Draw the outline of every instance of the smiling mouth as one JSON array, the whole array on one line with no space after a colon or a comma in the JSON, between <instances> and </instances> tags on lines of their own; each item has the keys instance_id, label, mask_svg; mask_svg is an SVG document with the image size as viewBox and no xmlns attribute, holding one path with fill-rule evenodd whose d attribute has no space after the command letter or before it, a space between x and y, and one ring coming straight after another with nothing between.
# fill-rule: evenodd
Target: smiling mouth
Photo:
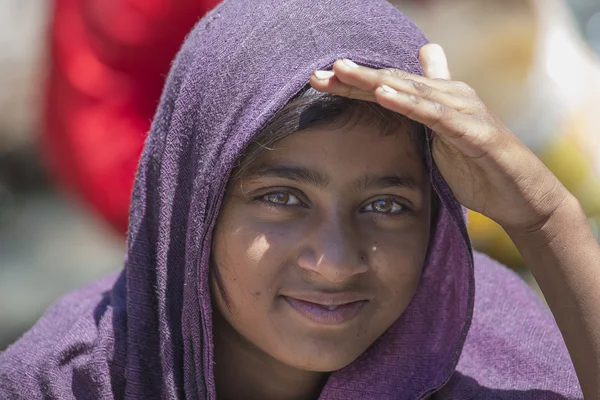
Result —
<instances>
[{"instance_id":1,"label":"smiling mouth","mask_svg":"<svg viewBox=\"0 0 600 400\"><path fill-rule=\"evenodd\" d=\"M362 309L368 302L368 300L360 300L339 304L321 304L299 299L293 297L283 296L287 303L292 309L305 318L320 325L341 325L356 318Z\"/></svg>"}]
</instances>

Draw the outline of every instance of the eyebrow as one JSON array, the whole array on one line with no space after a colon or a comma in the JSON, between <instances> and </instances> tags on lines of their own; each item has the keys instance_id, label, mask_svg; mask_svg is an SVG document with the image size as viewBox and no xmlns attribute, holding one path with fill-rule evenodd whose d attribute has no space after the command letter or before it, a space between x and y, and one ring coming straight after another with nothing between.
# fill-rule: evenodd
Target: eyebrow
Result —
<instances>
[{"instance_id":1,"label":"eyebrow","mask_svg":"<svg viewBox=\"0 0 600 400\"><path fill-rule=\"evenodd\" d=\"M421 186L420 181L409 175L401 174L396 174L385 176L371 175L367 174L361 178L356 180L353 185L353 189L357 192L376 189L383 189L396 187L412 189L413 190L418 190Z\"/></svg>"},{"instance_id":2,"label":"eyebrow","mask_svg":"<svg viewBox=\"0 0 600 400\"><path fill-rule=\"evenodd\" d=\"M314 186L320 189L324 189L330 184L330 177L321 172L312 170L306 168L282 165L274 166L258 166L249 170L243 177L247 179L254 179L262 177L268 177L288 179L297 182ZM413 177L405 174L396 174L384 176L374 175L367 174L355 181L352 186L353 190L357 192L376 189L383 189L395 187L406 188L414 190L418 190L421 186L421 182Z\"/></svg>"},{"instance_id":3,"label":"eyebrow","mask_svg":"<svg viewBox=\"0 0 600 400\"><path fill-rule=\"evenodd\" d=\"M244 176L244 178L251 179L253 178L266 177L282 178L287 179L301 183L311 185L324 190L330 184L330 179L327 175L320 172L301 167L279 165L277 166L260 166L250 169Z\"/></svg>"}]
</instances>

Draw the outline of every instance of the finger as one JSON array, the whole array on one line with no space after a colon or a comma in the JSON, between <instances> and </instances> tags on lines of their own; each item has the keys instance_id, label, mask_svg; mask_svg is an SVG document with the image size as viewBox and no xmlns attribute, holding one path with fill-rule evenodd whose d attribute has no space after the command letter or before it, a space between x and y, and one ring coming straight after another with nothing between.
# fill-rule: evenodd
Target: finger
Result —
<instances>
[{"instance_id":1,"label":"finger","mask_svg":"<svg viewBox=\"0 0 600 400\"><path fill-rule=\"evenodd\" d=\"M319 91L354 99L376 102L375 96L373 91L362 91L355 87L340 82L334 75L328 74L321 74L321 72L330 72L328 71L315 71L311 76L309 82L313 88Z\"/></svg>"},{"instance_id":2,"label":"finger","mask_svg":"<svg viewBox=\"0 0 600 400\"><path fill-rule=\"evenodd\" d=\"M443 120L452 117L451 113L456 113L456 111L445 107L439 103L402 92L399 92L389 86L383 85L375 91L378 103L384 107L401 114L415 121L423 124L445 136L447 129L442 124Z\"/></svg>"},{"instance_id":3,"label":"finger","mask_svg":"<svg viewBox=\"0 0 600 400\"><path fill-rule=\"evenodd\" d=\"M409 79L395 80L393 84L388 86L399 92L414 96L437 103L460 112L472 113L478 110L477 105L472 99L447 93L429 85L426 83L416 81Z\"/></svg>"},{"instance_id":4,"label":"finger","mask_svg":"<svg viewBox=\"0 0 600 400\"><path fill-rule=\"evenodd\" d=\"M443 49L439 44L429 43L421 48L419 54L419 60L425 77L436 79L449 80L451 79L451 75L445 53Z\"/></svg>"},{"instance_id":5,"label":"finger","mask_svg":"<svg viewBox=\"0 0 600 400\"><path fill-rule=\"evenodd\" d=\"M342 82L355 87L363 91L375 91L377 87L383 84L393 87L395 81L404 79L408 79L427 84L440 90L444 90L451 91L452 86L448 81L434 80L397 69L376 69L356 64L350 60L343 59L336 61L333 65L332 69L338 79Z\"/></svg>"},{"instance_id":6,"label":"finger","mask_svg":"<svg viewBox=\"0 0 600 400\"><path fill-rule=\"evenodd\" d=\"M408 94L417 96L442 104L447 107L452 108L458 111L470 113L477 110L476 106L471 99L451 95L430 86L423 82L415 81L411 79L396 79L388 85L394 89ZM356 87L342 82L330 71L316 71L311 77L310 83L315 89L333 94L351 98L377 102L374 91L366 90L362 90Z\"/></svg>"},{"instance_id":7,"label":"finger","mask_svg":"<svg viewBox=\"0 0 600 400\"><path fill-rule=\"evenodd\" d=\"M377 101L381 106L401 114L432 129L435 133L445 139L460 143L457 148L468 148L474 152L483 143L489 140L492 131L476 117L447 107L439 103L406 93L396 91L392 88L383 85L375 91Z\"/></svg>"}]
</instances>

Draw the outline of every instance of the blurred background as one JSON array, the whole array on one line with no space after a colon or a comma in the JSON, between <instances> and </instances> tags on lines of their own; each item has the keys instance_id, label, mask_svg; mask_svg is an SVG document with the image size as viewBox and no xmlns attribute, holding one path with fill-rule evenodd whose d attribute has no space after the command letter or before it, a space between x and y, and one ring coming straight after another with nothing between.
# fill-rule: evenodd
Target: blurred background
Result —
<instances>
[{"instance_id":1,"label":"blurred background","mask_svg":"<svg viewBox=\"0 0 600 400\"><path fill-rule=\"evenodd\" d=\"M129 197L137 162L171 60L192 24L219 1L211 0L1 0L0 15L0 350L18 338L60 295L122 267ZM393 0L394 4L417 22L431 39L445 47L455 78L470 83L482 97L581 201L597 236L600 229L600 93L600 0ZM509 238L492 222L477 214L469 215L469 226L475 247L510 265L534 286Z\"/></svg>"}]
</instances>

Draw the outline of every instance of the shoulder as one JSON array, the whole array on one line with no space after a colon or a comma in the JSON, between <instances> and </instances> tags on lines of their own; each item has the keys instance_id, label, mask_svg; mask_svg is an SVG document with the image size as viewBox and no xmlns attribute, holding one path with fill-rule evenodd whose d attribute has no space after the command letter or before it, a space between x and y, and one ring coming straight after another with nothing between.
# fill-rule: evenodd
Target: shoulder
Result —
<instances>
[{"instance_id":1,"label":"shoulder","mask_svg":"<svg viewBox=\"0 0 600 400\"><path fill-rule=\"evenodd\" d=\"M69 294L60 299L49 308L35 325L17 341L0 354L0 398L55 399L66 399L75 397L73 380L76 374L90 375L84 370L89 369L89 363L93 362L102 344L99 340L99 333L104 323L103 319L110 308L112 288L118 275L114 274Z\"/></svg>"},{"instance_id":2,"label":"shoulder","mask_svg":"<svg viewBox=\"0 0 600 400\"><path fill-rule=\"evenodd\" d=\"M581 398L578 381L560 332L548 308L516 273L483 254L475 253L475 299L472 322L455 375L449 384L450 387L459 388L462 398L518 399L548 399Z\"/></svg>"}]
</instances>

